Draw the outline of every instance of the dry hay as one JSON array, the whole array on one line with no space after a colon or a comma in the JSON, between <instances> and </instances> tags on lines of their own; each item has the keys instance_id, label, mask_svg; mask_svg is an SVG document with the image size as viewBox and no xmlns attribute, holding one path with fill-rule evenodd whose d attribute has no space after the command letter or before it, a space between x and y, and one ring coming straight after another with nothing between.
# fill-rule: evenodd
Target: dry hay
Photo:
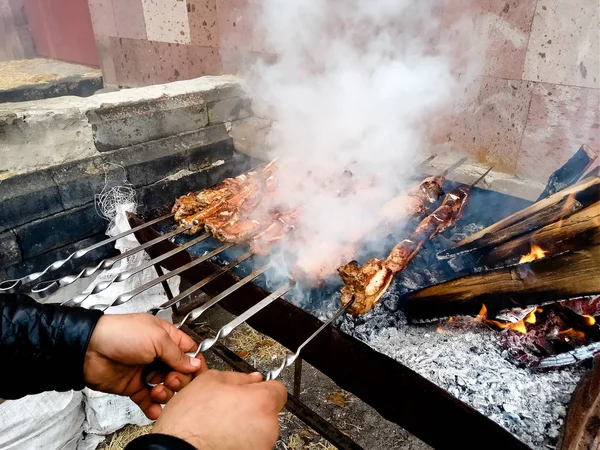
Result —
<instances>
[{"instance_id":1,"label":"dry hay","mask_svg":"<svg viewBox=\"0 0 600 450\"><path fill-rule=\"evenodd\" d=\"M153 425L142 426L142 427L134 425L128 425L116 432L115 432L110 440L110 442L101 444L98 448L98 450L123 450L129 442L140 436L150 433Z\"/></svg>"},{"instance_id":2,"label":"dry hay","mask_svg":"<svg viewBox=\"0 0 600 450\"><path fill-rule=\"evenodd\" d=\"M0 90L8 90L22 86L42 84L57 80L66 77L66 75L52 72L50 68L44 68L48 60L44 58L36 58L34 59L4 61L0 62ZM76 73L80 76L85 77L99 76L100 71L92 69L86 73Z\"/></svg>"},{"instance_id":3,"label":"dry hay","mask_svg":"<svg viewBox=\"0 0 600 450\"><path fill-rule=\"evenodd\" d=\"M289 450L338 450L335 446L325 439L321 438L316 442L306 442L306 438L299 433L295 433L290 436L288 442L284 446Z\"/></svg>"},{"instance_id":4,"label":"dry hay","mask_svg":"<svg viewBox=\"0 0 600 450\"><path fill-rule=\"evenodd\" d=\"M275 359L281 359L288 353L287 349L277 342L258 332L246 324L243 324L236 329L232 333L228 338L227 343L228 347L235 352L241 357L245 359L246 357L251 356L259 360L268 361Z\"/></svg>"}]
</instances>

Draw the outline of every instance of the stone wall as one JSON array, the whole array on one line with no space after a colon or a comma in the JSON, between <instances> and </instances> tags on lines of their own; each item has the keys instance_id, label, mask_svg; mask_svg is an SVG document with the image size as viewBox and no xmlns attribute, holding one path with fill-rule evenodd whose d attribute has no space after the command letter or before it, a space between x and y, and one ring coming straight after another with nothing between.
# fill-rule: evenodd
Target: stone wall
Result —
<instances>
[{"instance_id":1,"label":"stone wall","mask_svg":"<svg viewBox=\"0 0 600 450\"><path fill-rule=\"evenodd\" d=\"M243 119L251 113L249 100L245 97L240 82L234 77L211 77L204 79L98 95L84 99L68 97L16 104L7 104L0 107L0 236L0 279L19 277L41 269L76 250L104 239L107 222L98 215L94 201L95 195L101 193L106 181L119 184L125 180L135 187L140 212L172 203L177 196L202 189L249 169L250 158L234 152L233 143L228 131L232 121ZM85 257L90 262L112 254L114 247L104 246Z\"/></svg>"},{"instance_id":2,"label":"stone wall","mask_svg":"<svg viewBox=\"0 0 600 450\"><path fill-rule=\"evenodd\" d=\"M598 0L439 0L436 47L442 52L451 43L455 75L463 84L460 95L455 98L453 110L431 123L431 140L438 153L465 152L482 165L493 165L495 170L536 182L543 182L584 143L597 152L599 148L600 117L599 6ZM89 0L95 34L107 83L128 86L148 85L209 74L235 73L244 62L269 56L269 51L252 33L253 14L248 5L260 4L260 0Z\"/></svg>"}]
</instances>

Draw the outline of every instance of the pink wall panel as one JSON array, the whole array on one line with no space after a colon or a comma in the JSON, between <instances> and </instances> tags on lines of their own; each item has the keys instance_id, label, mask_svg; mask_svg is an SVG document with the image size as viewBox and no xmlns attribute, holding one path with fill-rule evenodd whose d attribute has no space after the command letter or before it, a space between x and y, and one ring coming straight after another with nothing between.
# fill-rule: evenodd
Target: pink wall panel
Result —
<instances>
[{"instance_id":1,"label":"pink wall panel","mask_svg":"<svg viewBox=\"0 0 600 450\"><path fill-rule=\"evenodd\" d=\"M38 55L70 62L98 67L100 64L92 28L92 24L87 0L23 0Z\"/></svg>"}]
</instances>

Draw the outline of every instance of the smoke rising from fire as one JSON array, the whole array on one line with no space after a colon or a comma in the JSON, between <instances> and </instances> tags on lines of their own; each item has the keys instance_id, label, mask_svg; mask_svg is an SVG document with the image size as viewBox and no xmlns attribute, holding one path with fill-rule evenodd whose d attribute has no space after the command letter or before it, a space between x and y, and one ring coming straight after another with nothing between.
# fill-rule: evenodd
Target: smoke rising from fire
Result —
<instances>
[{"instance_id":1,"label":"smoke rising from fire","mask_svg":"<svg viewBox=\"0 0 600 450\"><path fill-rule=\"evenodd\" d=\"M448 107L455 93L456 83L451 73L450 61L434 52L439 16L436 12L439 1L391 0L261 0L254 32L264 40L264 47L277 56L275 63L254 64L251 74L246 74L257 112L274 121L271 131L271 157L279 157L280 201L290 209L302 207L293 242L287 250L302 262L328 255L348 262L353 255L340 255L340 250L375 226L372 221L378 209L395 194L412 186L416 166L428 156L427 134L431 116ZM293 271L284 266L282 272Z\"/></svg>"}]
</instances>

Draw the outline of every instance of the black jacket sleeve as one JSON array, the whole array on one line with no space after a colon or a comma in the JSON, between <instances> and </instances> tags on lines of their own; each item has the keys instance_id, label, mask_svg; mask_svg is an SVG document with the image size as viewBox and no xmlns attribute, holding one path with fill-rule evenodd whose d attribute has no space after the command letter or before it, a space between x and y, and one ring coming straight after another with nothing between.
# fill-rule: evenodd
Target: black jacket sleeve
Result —
<instances>
[{"instance_id":1,"label":"black jacket sleeve","mask_svg":"<svg viewBox=\"0 0 600 450\"><path fill-rule=\"evenodd\" d=\"M0 398L13 399L46 391L58 391L79 390L84 387L83 367L85 355L92 333L103 312L77 308L64 307L53 304L41 304L24 295L5 294L0 296L0 358L2 369L0 373Z\"/></svg>"},{"instance_id":2,"label":"black jacket sleeve","mask_svg":"<svg viewBox=\"0 0 600 450\"><path fill-rule=\"evenodd\" d=\"M149 434L137 438L130 442L125 448L125 450L199 450L184 440L169 435L159 434Z\"/></svg>"}]
</instances>

